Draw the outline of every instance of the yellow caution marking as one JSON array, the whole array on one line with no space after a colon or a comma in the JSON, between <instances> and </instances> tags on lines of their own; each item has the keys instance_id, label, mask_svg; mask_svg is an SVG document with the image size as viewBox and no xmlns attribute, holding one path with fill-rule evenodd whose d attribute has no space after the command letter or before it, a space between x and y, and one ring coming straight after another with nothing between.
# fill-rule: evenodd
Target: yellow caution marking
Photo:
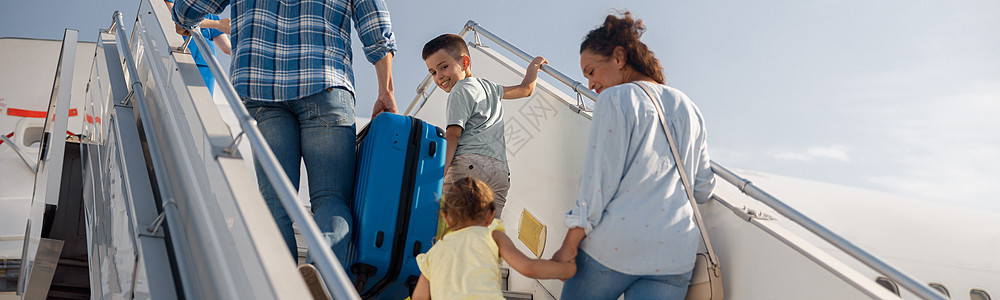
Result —
<instances>
[{"instance_id":1,"label":"yellow caution marking","mask_svg":"<svg viewBox=\"0 0 1000 300\"><path fill-rule=\"evenodd\" d=\"M536 258L540 258L544 250L546 238L546 226L542 224L531 214L526 209L522 211L520 218L520 224L518 232L518 239L521 241L535 254Z\"/></svg>"}]
</instances>

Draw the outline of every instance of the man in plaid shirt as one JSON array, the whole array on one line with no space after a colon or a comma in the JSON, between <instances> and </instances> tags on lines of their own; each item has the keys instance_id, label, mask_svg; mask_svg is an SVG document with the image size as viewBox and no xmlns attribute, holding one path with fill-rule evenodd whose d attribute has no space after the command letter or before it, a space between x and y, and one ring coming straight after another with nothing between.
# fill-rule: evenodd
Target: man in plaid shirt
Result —
<instances>
[{"instance_id":1,"label":"man in plaid shirt","mask_svg":"<svg viewBox=\"0 0 1000 300\"><path fill-rule=\"evenodd\" d=\"M368 61L374 64L380 91L371 117L381 112L396 112L391 71L393 54L397 50L388 12L384 0L176 0L172 14L182 33L194 27L209 13L220 14L226 5L232 4L232 82L247 109L256 120L261 131L291 182L298 188L300 158L304 160L307 170L311 203L315 220L343 265L350 236L351 213L348 204L353 198L355 162L355 120L350 21L355 23ZM294 258L297 252L291 221L259 164L255 162L258 186Z\"/></svg>"}]
</instances>

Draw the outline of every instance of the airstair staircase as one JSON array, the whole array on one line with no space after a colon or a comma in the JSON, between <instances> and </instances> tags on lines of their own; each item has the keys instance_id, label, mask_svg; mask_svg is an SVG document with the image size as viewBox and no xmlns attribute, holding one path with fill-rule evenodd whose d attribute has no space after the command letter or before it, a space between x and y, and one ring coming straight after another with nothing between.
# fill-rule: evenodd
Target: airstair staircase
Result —
<instances>
[{"instance_id":1,"label":"airstair staircase","mask_svg":"<svg viewBox=\"0 0 1000 300\"><path fill-rule=\"evenodd\" d=\"M17 291L23 298L34 299L53 295L53 278L67 266L89 275L89 284L74 293L85 298L194 299L308 299L308 291L263 201L246 160L255 159L262 163L299 230L300 264L308 247L329 291L335 299L359 299L346 274L321 238L307 211L295 199L295 191L267 147L215 58L206 57L238 122L227 124L218 111L182 38L174 33L171 17L162 1L142 0L130 34L120 13L114 14L111 27L100 32L83 103L84 113L95 117L75 139L64 136L69 103L73 56L62 55L55 81L47 119L41 156L37 168L35 197L32 202ZM770 298L790 284L802 284L844 298L898 298L864 274L875 272L888 276L910 293L924 299L945 299L926 285L843 239L717 163L712 167L724 181L712 202L702 208L725 270L727 295L733 298ZM576 97L540 80L536 96L510 108L515 122L528 132L512 132L516 155L510 155L511 168L524 172L512 184L508 211L530 211L550 227L543 257L550 257L566 230L561 224L566 203L550 204L517 199L531 199L532 194L551 199L573 199L582 155L578 144L585 142L591 116L586 106L597 94L547 65L542 70L566 86ZM530 60L532 56L470 20L459 35L473 34L472 55L484 72L501 79L519 77L524 68L480 41L484 37L520 59ZM503 268L506 299L557 299L562 282L530 280ZM429 77L424 80L406 113L436 123L443 117L443 94L431 87ZM760 281L757 261L778 254L787 259L771 280ZM62 51L74 51L77 32L67 31ZM554 183L560 190L544 190L531 185L530 180ZM516 233L517 215L504 216L512 235ZM826 243L844 253L832 255L817 244ZM250 142L253 154L236 149L241 142ZM191 38L200 48L208 47L202 38ZM746 209L748 202L767 209ZM815 234L820 239L802 239L804 234ZM556 172L538 171L534 168L550 168Z\"/></svg>"}]
</instances>

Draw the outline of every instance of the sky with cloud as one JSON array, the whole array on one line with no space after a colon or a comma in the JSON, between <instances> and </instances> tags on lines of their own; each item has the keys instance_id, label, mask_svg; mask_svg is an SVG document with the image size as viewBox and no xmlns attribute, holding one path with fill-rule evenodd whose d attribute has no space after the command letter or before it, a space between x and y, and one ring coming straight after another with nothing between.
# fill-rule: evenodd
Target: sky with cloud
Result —
<instances>
[{"instance_id":1,"label":"sky with cloud","mask_svg":"<svg viewBox=\"0 0 1000 300\"><path fill-rule=\"evenodd\" d=\"M928 1L804 1L782 0L748 1L508 1L444 0L440 1L388 1L399 49L394 64L396 98L401 110L414 98L415 88L427 73L419 54L424 42L443 32L457 32L470 18L530 53L545 56L554 67L581 81L577 54L582 37L614 9L629 9L646 22L647 30L643 38L664 65L668 84L686 92L700 107L708 123L712 158L727 166L886 191L904 195L1000 211L1000 76L1000 0ZM107 27L113 10L122 10L127 20L133 20L137 6L133 0L98 1L38 0L0 3L0 35L60 39L63 27L80 28L82 40L94 40L97 28ZM361 57L360 46L355 42L358 116L370 115L376 89L373 69ZM544 74L541 79L558 83Z\"/></svg>"}]
</instances>

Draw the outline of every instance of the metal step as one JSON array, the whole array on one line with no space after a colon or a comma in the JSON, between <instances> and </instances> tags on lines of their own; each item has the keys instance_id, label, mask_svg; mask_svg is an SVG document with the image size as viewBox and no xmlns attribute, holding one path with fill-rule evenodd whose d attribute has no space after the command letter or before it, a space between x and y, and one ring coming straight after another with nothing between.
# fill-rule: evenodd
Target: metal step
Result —
<instances>
[{"instance_id":1,"label":"metal step","mask_svg":"<svg viewBox=\"0 0 1000 300\"><path fill-rule=\"evenodd\" d=\"M307 243L305 239L300 232L297 224L293 224L293 228L296 241L297 249L297 259L296 261L298 265L305 264L306 258L308 251L308 247Z\"/></svg>"},{"instance_id":2,"label":"metal step","mask_svg":"<svg viewBox=\"0 0 1000 300\"><path fill-rule=\"evenodd\" d=\"M534 296L530 293L519 292L509 291L503 291L503 295L505 299L512 300L532 300Z\"/></svg>"},{"instance_id":3,"label":"metal step","mask_svg":"<svg viewBox=\"0 0 1000 300\"><path fill-rule=\"evenodd\" d=\"M505 267L500 267L501 275L501 288L505 299L514 300L529 300L533 299L533 295L530 293L511 291L508 290L509 286L509 277L510 273L509 268Z\"/></svg>"}]
</instances>

